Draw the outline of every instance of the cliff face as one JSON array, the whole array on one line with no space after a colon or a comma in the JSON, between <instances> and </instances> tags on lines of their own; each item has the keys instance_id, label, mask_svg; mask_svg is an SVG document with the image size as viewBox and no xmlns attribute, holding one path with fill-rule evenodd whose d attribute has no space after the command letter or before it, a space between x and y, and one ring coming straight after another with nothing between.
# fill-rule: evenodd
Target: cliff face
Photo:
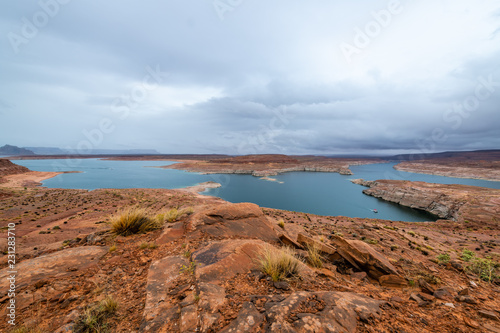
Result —
<instances>
[{"instance_id":1,"label":"cliff face","mask_svg":"<svg viewBox=\"0 0 500 333\"><path fill-rule=\"evenodd\" d=\"M282 173L289 172L300 172L304 171L311 172L328 172L339 173L343 175L352 175L349 165L358 165L376 163L380 163L380 160L370 160L334 158L311 156L262 155L250 155L229 158L204 161L187 161L180 163L167 166L165 168L179 169L193 172L212 173L239 174L250 174L257 177L272 176Z\"/></svg>"},{"instance_id":2,"label":"cliff face","mask_svg":"<svg viewBox=\"0 0 500 333\"><path fill-rule=\"evenodd\" d=\"M355 180L354 183L370 187L362 192L369 195L409 207L426 211L445 219L451 219L457 221L469 220L479 222L495 222L500 213L499 205L500 201L500 190L490 189L478 187L461 185L448 185L419 182L388 180L367 181L359 180Z\"/></svg>"},{"instance_id":3,"label":"cliff face","mask_svg":"<svg viewBox=\"0 0 500 333\"><path fill-rule=\"evenodd\" d=\"M13 174L25 173L31 171L27 168L13 163L9 160L5 159L0 159L0 177Z\"/></svg>"}]
</instances>

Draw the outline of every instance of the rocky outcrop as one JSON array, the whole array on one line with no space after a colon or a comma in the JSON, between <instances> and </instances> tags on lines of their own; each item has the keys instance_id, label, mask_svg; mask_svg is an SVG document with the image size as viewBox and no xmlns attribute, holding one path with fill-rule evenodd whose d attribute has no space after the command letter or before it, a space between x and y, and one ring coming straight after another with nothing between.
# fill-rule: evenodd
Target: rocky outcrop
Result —
<instances>
[{"instance_id":1,"label":"rocky outcrop","mask_svg":"<svg viewBox=\"0 0 500 333\"><path fill-rule=\"evenodd\" d=\"M27 168L13 163L9 160L0 158L0 177L8 175L17 174L28 172L31 171Z\"/></svg>"},{"instance_id":2,"label":"rocky outcrop","mask_svg":"<svg viewBox=\"0 0 500 333\"><path fill-rule=\"evenodd\" d=\"M210 235L214 237L227 238L234 237L260 239L266 241L278 241L278 236L273 227L264 215L260 207L251 203L239 203L237 204L225 204L204 210L198 213L192 215L188 223L188 229Z\"/></svg>"},{"instance_id":3,"label":"rocky outcrop","mask_svg":"<svg viewBox=\"0 0 500 333\"><path fill-rule=\"evenodd\" d=\"M364 271L371 277L378 280L381 277L385 275L398 275L396 268L391 264L387 258L380 253L376 251L369 245L363 241L353 240L345 240L344 238L337 236L332 236L332 244L335 245L337 253L344 259L348 261L352 266L359 270Z\"/></svg>"},{"instance_id":4,"label":"rocky outcrop","mask_svg":"<svg viewBox=\"0 0 500 333\"><path fill-rule=\"evenodd\" d=\"M33 285L42 279L47 280L55 277L62 278L75 272L83 269L98 261L107 252L107 248L96 246L86 246L88 247L73 248L65 250L23 261L15 266L16 271L23 273L17 275L16 286L18 289L29 285ZM0 270L0 289L4 294L0 295L2 298L8 291L10 270L8 267Z\"/></svg>"},{"instance_id":5,"label":"rocky outcrop","mask_svg":"<svg viewBox=\"0 0 500 333\"><path fill-rule=\"evenodd\" d=\"M464 199L454 195L450 195L442 190L446 185L417 182L385 180L372 181L356 180L354 183L369 187L369 189L363 190L363 193L371 196L412 208L426 211L439 217L445 219L457 219L459 210L465 203Z\"/></svg>"}]
</instances>

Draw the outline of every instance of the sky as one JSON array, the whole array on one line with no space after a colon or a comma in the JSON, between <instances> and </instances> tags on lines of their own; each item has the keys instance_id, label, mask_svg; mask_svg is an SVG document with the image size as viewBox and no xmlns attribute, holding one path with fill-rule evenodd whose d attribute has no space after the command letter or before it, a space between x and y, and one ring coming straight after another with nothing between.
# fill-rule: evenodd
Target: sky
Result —
<instances>
[{"instance_id":1,"label":"sky","mask_svg":"<svg viewBox=\"0 0 500 333\"><path fill-rule=\"evenodd\" d=\"M421 153L455 150L500 149L500 0L364 0L352 1L326 0L305 1L289 0L153 0L143 1L117 0L42 0L38 1L7 1L0 12L0 145L59 147L83 153L96 149L155 149L161 153L284 154L376 154Z\"/></svg>"}]
</instances>

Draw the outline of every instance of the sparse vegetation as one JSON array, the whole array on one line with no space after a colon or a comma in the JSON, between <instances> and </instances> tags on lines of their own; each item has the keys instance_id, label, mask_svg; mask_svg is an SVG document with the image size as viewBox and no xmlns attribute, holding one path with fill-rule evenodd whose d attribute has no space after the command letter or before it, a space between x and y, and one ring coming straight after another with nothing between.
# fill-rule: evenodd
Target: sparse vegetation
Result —
<instances>
[{"instance_id":1,"label":"sparse vegetation","mask_svg":"<svg viewBox=\"0 0 500 333\"><path fill-rule=\"evenodd\" d=\"M262 272L270 276L273 281L280 281L299 277L300 275L302 262L296 257L294 251L287 247L279 248L275 248L269 245L262 248L262 250L258 259L258 263Z\"/></svg>"},{"instance_id":2,"label":"sparse vegetation","mask_svg":"<svg viewBox=\"0 0 500 333\"><path fill-rule=\"evenodd\" d=\"M438 263L442 263L445 264L449 262L450 260L450 255L448 253L444 253L439 255L438 255L436 259L438 260Z\"/></svg>"},{"instance_id":3,"label":"sparse vegetation","mask_svg":"<svg viewBox=\"0 0 500 333\"><path fill-rule=\"evenodd\" d=\"M77 319L73 328L73 332L78 333L100 333L109 332L109 328L107 324L107 319L111 316L117 311L118 307L118 302L109 296L103 300L96 305L85 310L81 316Z\"/></svg>"},{"instance_id":4,"label":"sparse vegetation","mask_svg":"<svg viewBox=\"0 0 500 333\"><path fill-rule=\"evenodd\" d=\"M468 262L475 257L475 252L472 251L467 249L464 249L461 256L462 260Z\"/></svg>"},{"instance_id":5,"label":"sparse vegetation","mask_svg":"<svg viewBox=\"0 0 500 333\"><path fill-rule=\"evenodd\" d=\"M113 232L119 235L126 236L133 234L145 233L159 228L163 226L163 223L161 223L156 219L151 218L146 210L139 208L131 208L123 210L116 215L111 218L112 233Z\"/></svg>"},{"instance_id":6,"label":"sparse vegetation","mask_svg":"<svg viewBox=\"0 0 500 333\"><path fill-rule=\"evenodd\" d=\"M153 243L149 243L145 242L140 244L140 249L156 249L158 247L157 244Z\"/></svg>"},{"instance_id":7,"label":"sparse vegetation","mask_svg":"<svg viewBox=\"0 0 500 333\"><path fill-rule=\"evenodd\" d=\"M278 226L282 228L283 229L285 228L285 224L283 219L280 219L278 222Z\"/></svg>"},{"instance_id":8,"label":"sparse vegetation","mask_svg":"<svg viewBox=\"0 0 500 333\"><path fill-rule=\"evenodd\" d=\"M196 262L192 261L187 265L182 265L180 269L181 273L188 274L194 274L196 267Z\"/></svg>"},{"instance_id":9,"label":"sparse vegetation","mask_svg":"<svg viewBox=\"0 0 500 333\"><path fill-rule=\"evenodd\" d=\"M109 252L113 252L117 250L117 248L116 244L114 244L109 248Z\"/></svg>"},{"instance_id":10,"label":"sparse vegetation","mask_svg":"<svg viewBox=\"0 0 500 333\"><path fill-rule=\"evenodd\" d=\"M308 256L307 260L308 262L312 267L319 268L323 267L323 263L321 254L318 246L314 243L315 244L309 245L307 247Z\"/></svg>"},{"instance_id":11,"label":"sparse vegetation","mask_svg":"<svg viewBox=\"0 0 500 333\"><path fill-rule=\"evenodd\" d=\"M480 278L485 281L490 282L496 279L500 278L500 263L495 261L490 257L483 258L477 257L475 252L464 248L461 259L469 263L465 268L468 271L476 275Z\"/></svg>"},{"instance_id":12,"label":"sparse vegetation","mask_svg":"<svg viewBox=\"0 0 500 333\"><path fill-rule=\"evenodd\" d=\"M171 223L176 221L182 216L185 214L189 215L193 213L193 209L191 208L180 209L180 210L176 208L172 208L168 210L160 213L156 215L155 219L161 224L166 223Z\"/></svg>"}]
</instances>

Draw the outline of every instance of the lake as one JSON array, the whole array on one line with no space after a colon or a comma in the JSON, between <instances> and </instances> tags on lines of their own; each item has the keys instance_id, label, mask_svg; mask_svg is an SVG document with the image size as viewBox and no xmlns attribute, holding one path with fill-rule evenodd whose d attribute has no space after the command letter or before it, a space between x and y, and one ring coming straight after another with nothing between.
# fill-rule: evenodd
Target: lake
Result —
<instances>
[{"instance_id":1,"label":"lake","mask_svg":"<svg viewBox=\"0 0 500 333\"><path fill-rule=\"evenodd\" d=\"M393 169L395 163L375 164L351 167L354 175L346 176L335 173L297 172L285 173L274 177L278 182L265 181L253 176L228 174L205 175L177 170L154 168L175 163L164 161L114 161L94 159L73 159L71 160L19 160L14 162L36 171L82 171L82 173L63 174L43 182L44 186L51 188L95 189L100 188L164 188L171 189L191 186L201 182L214 181L223 184L220 188L207 190L205 194L217 196L231 202L251 202L266 207L324 215L370 218L416 222L435 220L435 217L427 213L409 208L362 194L364 187L351 183L349 179L362 178L366 180L389 179L399 179L447 184L462 184L500 189L500 182L455 178L403 172ZM377 209L380 213L376 214L371 209Z\"/></svg>"}]
</instances>

